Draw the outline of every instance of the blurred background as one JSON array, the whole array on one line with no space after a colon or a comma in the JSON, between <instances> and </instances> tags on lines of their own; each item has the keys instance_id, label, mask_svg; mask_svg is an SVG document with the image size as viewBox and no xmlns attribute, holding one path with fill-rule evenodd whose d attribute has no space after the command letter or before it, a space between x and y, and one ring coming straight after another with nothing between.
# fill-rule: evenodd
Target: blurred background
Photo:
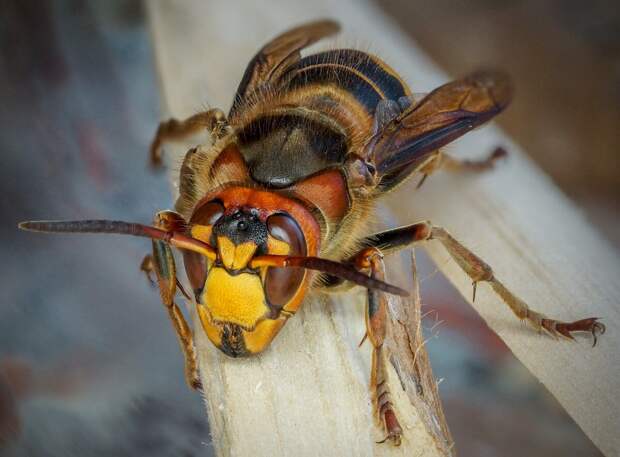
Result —
<instances>
[{"instance_id":1,"label":"blurred background","mask_svg":"<svg viewBox=\"0 0 620 457\"><path fill-rule=\"evenodd\" d=\"M0 151L4 164L0 169L1 239L3 291L0 306L0 456L206 456L211 446L200 396L185 387L180 350L157 294L138 269L140 262L150 243L125 237L37 236L16 231L17 221L42 218L107 218L148 221L156 211L173 206L166 175L154 173L146 167L147 148L160 117L157 80L144 8L139 1L3 0L0 18ZM479 0L459 1L378 0L378 5L412 36L441 67L455 76L481 66L501 67L513 76L519 89L514 103L498 122L578 205L607 238L619 247L620 171L616 153L620 146L620 11L615 1L536 0ZM601 454L534 377L530 375L418 249L423 302L429 312L425 326L434 328L427 348L440 385L446 416L461 456L597 456Z\"/></svg>"}]
</instances>

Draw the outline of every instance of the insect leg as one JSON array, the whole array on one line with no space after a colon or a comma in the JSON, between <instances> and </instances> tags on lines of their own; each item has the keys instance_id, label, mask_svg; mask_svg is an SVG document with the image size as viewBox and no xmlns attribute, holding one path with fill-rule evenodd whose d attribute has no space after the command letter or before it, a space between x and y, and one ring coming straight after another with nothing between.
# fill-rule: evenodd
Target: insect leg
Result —
<instances>
[{"instance_id":1,"label":"insect leg","mask_svg":"<svg viewBox=\"0 0 620 457\"><path fill-rule=\"evenodd\" d=\"M419 223L379 233L369 237L364 241L367 245L379 248L386 253L391 253L420 241L435 240L441 242L451 257L471 279L473 284L473 299L475 299L476 286L480 282L487 282L509 307L517 317L530 323L536 330L545 331L553 336L562 336L568 339L573 339L572 332L592 332L595 346L598 335L604 334L605 326L595 318L587 318L572 322L565 322L547 318L546 316L532 309L522 300L505 287L495 276L491 267L450 235L445 229L432 225L428 220Z\"/></svg>"},{"instance_id":2,"label":"insect leg","mask_svg":"<svg viewBox=\"0 0 620 457\"><path fill-rule=\"evenodd\" d=\"M378 290L367 289L366 320L367 336L373 347L370 384L375 412L385 428L387 435L383 441L389 440L396 446L400 445L402 429L398 421L391 401L391 397L387 381L386 357L383 348L383 344L386 332L388 306L386 294ZM376 248L371 247L363 250L354 257L354 265L361 271L368 272L370 276L380 280L385 280L384 266L381 252Z\"/></svg>"},{"instance_id":3,"label":"insect leg","mask_svg":"<svg viewBox=\"0 0 620 457\"><path fill-rule=\"evenodd\" d=\"M153 275L156 275L155 270L155 263L152 254L147 254L141 263L140 268L141 271L144 272L147 279L153 286L157 286L156 280L153 279ZM178 278L176 278L176 285L179 290L188 300L192 300L192 298L184 288Z\"/></svg>"},{"instance_id":4,"label":"insect leg","mask_svg":"<svg viewBox=\"0 0 620 457\"><path fill-rule=\"evenodd\" d=\"M162 301L167 310L176 333L185 359L185 374L187 382L192 388L197 389L201 388L201 383L199 377L192 332L179 307L174 301L177 287L176 269L172 251L169 245L162 241L152 240L153 256L148 256L143 262L143 266L150 267L155 271ZM173 224L177 224L179 216L171 212L159 212L155 218L155 225L166 229ZM150 257L150 265L148 259Z\"/></svg>"},{"instance_id":5,"label":"insect leg","mask_svg":"<svg viewBox=\"0 0 620 457\"><path fill-rule=\"evenodd\" d=\"M228 122L225 115L221 110L215 108L207 111L198 113L184 120L179 120L172 118L164 122L160 123L150 147L150 161L151 165L157 167L162 165L162 147L165 142L182 139L205 130L212 135L214 141L218 139L228 131Z\"/></svg>"},{"instance_id":6,"label":"insect leg","mask_svg":"<svg viewBox=\"0 0 620 457\"><path fill-rule=\"evenodd\" d=\"M507 156L506 150L501 147L497 147L492 152L482 159L474 160L459 160L439 150L438 149L418 171L423 175L417 186L418 188L422 186L428 176L440 169L457 172L465 172L469 171L478 172L487 171L493 169L497 161Z\"/></svg>"},{"instance_id":7,"label":"insect leg","mask_svg":"<svg viewBox=\"0 0 620 457\"><path fill-rule=\"evenodd\" d=\"M147 254L142 261L140 265L140 270L144 273L148 280L152 285L156 285L156 281L153 278L153 274L155 270L154 260L152 254Z\"/></svg>"}]
</instances>

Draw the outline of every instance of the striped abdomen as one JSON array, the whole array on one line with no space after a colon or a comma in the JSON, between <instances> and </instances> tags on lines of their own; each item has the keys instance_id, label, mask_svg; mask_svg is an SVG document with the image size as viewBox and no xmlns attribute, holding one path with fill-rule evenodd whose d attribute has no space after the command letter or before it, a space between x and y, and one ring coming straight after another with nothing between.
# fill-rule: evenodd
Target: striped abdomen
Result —
<instances>
[{"instance_id":1,"label":"striped abdomen","mask_svg":"<svg viewBox=\"0 0 620 457\"><path fill-rule=\"evenodd\" d=\"M375 109L381 99L397 99L410 94L409 89L393 70L379 59L361 51L347 49L328 51L305 57L284 72L275 86L274 92L254 104L241 116L246 120L238 131L241 149L250 166L251 174L256 181L275 187L285 187L306 176L331 166L341 165L349 152L357 150L370 133L373 127Z\"/></svg>"},{"instance_id":2,"label":"striped abdomen","mask_svg":"<svg viewBox=\"0 0 620 457\"><path fill-rule=\"evenodd\" d=\"M389 66L376 57L358 50L345 49L328 51L306 57L302 59L283 76L287 89L292 91L298 89L320 86L329 86L345 92L354 97L359 104L369 113L374 113L375 108L381 99L388 99L397 100L401 97L411 94L408 87Z\"/></svg>"}]
</instances>

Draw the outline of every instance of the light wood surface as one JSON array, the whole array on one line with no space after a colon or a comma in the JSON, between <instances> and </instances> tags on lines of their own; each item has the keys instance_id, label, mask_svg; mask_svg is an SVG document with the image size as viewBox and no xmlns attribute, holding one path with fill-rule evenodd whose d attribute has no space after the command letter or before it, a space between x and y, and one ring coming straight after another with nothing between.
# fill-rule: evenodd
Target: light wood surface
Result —
<instances>
[{"instance_id":1,"label":"light wood surface","mask_svg":"<svg viewBox=\"0 0 620 457\"><path fill-rule=\"evenodd\" d=\"M440 173L431 177L421 190L414 192L411 182L390 196L385 203L400 225L427 218L440 225L493 266L498 278L536 309L557 319L570 320L593 316L602 317L608 329L595 349L585 336L573 344L538 335L518 322L486 285L480 284L474 306L517 356L552 393L598 447L609 457L620 453L618 414L620 326L620 263L617 253L602 239L581 214L505 135L491 125L467 136L448 150L460 157L477 157L500 143L509 149L510 159L493 172L482 176L458 176ZM361 294L332 304L319 300L306 303L303 312L290 321L267 353L254 359L231 360L215 351L197 327L197 341L209 415L215 440L213 444L219 455L342 455L443 455L414 407L401 412L406 434L400 450L374 443L383 437L372 421L367 390L369 363L369 348L357 349L357 343L363 334ZM409 82L415 92L426 92L449 79L371 4L366 2L317 0L313 2L274 0L268 3L196 1L181 2L155 1L147 2L166 116L186 117L207 104L227 109L247 61L265 41L288 27L317 17L332 17L342 22L345 34L330 45L356 46L379 54ZM439 267L469 300L472 284L436 242L426 246ZM399 410L411 404L402 390L397 391Z\"/></svg>"}]
</instances>

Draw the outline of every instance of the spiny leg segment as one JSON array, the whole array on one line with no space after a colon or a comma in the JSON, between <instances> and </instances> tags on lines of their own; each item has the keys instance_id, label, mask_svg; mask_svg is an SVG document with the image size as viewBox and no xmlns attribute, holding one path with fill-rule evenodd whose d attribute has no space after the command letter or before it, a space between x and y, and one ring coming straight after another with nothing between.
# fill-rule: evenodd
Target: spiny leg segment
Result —
<instances>
[{"instance_id":1,"label":"spiny leg segment","mask_svg":"<svg viewBox=\"0 0 620 457\"><path fill-rule=\"evenodd\" d=\"M546 332L555 337L560 336L573 340L573 332L590 332L593 336L595 346L597 341L597 337L605 332L605 326L594 317L571 322L565 322L547 318L546 316L532 309L522 300L516 296L496 278L491 267L450 235L445 229L433 225L428 221L418 223L379 233L369 237L365 240L366 244L380 249L384 252L393 252L418 242L433 240L441 242L451 257L471 279L474 289L474 300L477 283L482 282L488 282L493 289L510 308L519 319L525 320L537 330Z\"/></svg>"},{"instance_id":2,"label":"spiny leg segment","mask_svg":"<svg viewBox=\"0 0 620 457\"><path fill-rule=\"evenodd\" d=\"M378 418L382 423L386 432L386 438L380 442L390 441L397 446L401 444L402 429L397 419L393 406L387 380L387 372L386 357L383 346L386 333L388 306L386 293L378 290L368 289L367 293L366 316L366 336L373 346L370 383L370 387L372 394L373 405ZM381 253L377 248L371 247L359 252L353 259L353 263L358 270L366 272L373 278L385 280L385 269Z\"/></svg>"}]
</instances>

